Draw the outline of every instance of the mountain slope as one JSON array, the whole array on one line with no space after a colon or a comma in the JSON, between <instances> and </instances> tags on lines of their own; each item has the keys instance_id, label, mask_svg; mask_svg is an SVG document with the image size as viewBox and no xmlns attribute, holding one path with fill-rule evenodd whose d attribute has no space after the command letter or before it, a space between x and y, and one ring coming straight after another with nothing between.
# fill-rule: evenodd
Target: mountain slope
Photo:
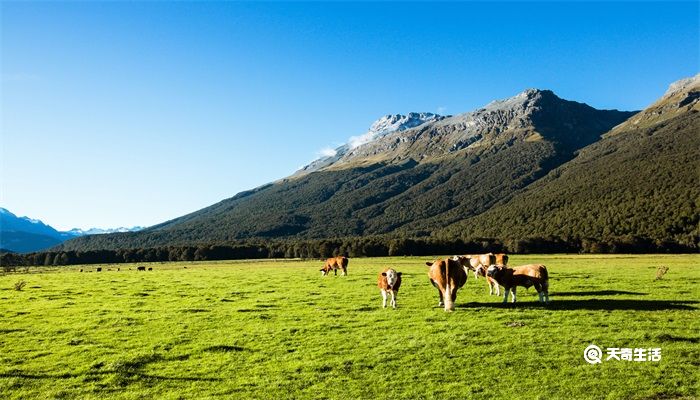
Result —
<instances>
[{"instance_id":1,"label":"mountain slope","mask_svg":"<svg viewBox=\"0 0 700 400\"><path fill-rule=\"evenodd\" d=\"M598 140L602 134L635 113L595 109L584 104L560 99L550 91L528 90L512 98L492 103L474 112L423 122L412 128L386 131L355 147L350 147L333 159L277 182L243 193L201 210L136 233L84 237L65 243L61 248L70 250L130 248L220 242L250 238L319 238L379 234L425 236L440 228L485 211L572 158L576 150Z\"/></svg>"},{"instance_id":2,"label":"mountain slope","mask_svg":"<svg viewBox=\"0 0 700 400\"><path fill-rule=\"evenodd\" d=\"M55 246L69 238L61 235L61 233L40 221L24 217L17 217L16 215L4 208L0 208L0 247L15 252L28 252L35 251Z\"/></svg>"},{"instance_id":3,"label":"mountain slope","mask_svg":"<svg viewBox=\"0 0 700 400\"><path fill-rule=\"evenodd\" d=\"M698 227L700 210L700 75L673 84L663 97L646 109L615 128L601 140L581 150L576 158L558 168L511 199L496 206L481 215L465 220L441 232L441 236L520 238L540 236L592 238L602 241L611 238L626 237L630 240L639 237L657 241L668 241L697 248L699 234Z\"/></svg>"},{"instance_id":4,"label":"mountain slope","mask_svg":"<svg viewBox=\"0 0 700 400\"><path fill-rule=\"evenodd\" d=\"M100 229L93 228L88 230L74 229L67 231L59 231L41 221L25 217L18 217L7 209L0 207L0 248L14 252L23 253L38 251L56 246L67 240L86 235L140 230L143 228L138 227L134 228Z\"/></svg>"}]
</instances>

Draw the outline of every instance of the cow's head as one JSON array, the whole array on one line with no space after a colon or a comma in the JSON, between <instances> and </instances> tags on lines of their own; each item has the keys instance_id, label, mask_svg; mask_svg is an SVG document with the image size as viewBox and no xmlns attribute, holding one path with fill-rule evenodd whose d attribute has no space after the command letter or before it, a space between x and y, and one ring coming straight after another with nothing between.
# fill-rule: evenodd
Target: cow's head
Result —
<instances>
[{"instance_id":1,"label":"cow's head","mask_svg":"<svg viewBox=\"0 0 700 400\"><path fill-rule=\"evenodd\" d=\"M471 256L467 255L465 256L453 256L452 259L453 260L459 263L465 270L466 271L474 271L474 266L472 266L470 261L471 257Z\"/></svg>"},{"instance_id":2,"label":"cow's head","mask_svg":"<svg viewBox=\"0 0 700 400\"><path fill-rule=\"evenodd\" d=\"M382 271L382 276L386 277L387 281L387 284L389 289L393 289L402 273L400 272L396 272L396 271L392 269L388 269L387 271L383 272Z\"/></svg>"},{"instance_id":3,"label":"cow's head","mask_svg":"<svg viewBox=\"0 0 700 400\"><path fill-rule=\"evenodd\" d=\"M487 276L495 279L496 275L504 268L503 266L495 265L491 265L486 272L486 274Z\"/></svg>"}]
</instances>

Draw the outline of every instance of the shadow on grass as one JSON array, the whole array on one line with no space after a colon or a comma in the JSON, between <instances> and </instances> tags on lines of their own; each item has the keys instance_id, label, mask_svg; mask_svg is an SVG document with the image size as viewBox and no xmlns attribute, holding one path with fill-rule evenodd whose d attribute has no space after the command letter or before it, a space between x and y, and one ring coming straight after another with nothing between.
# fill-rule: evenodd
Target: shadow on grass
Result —
<instances>
[{"instance_id":1,"label":"shadow on grass","mask_svg":"<svg viewBox=\"0 0 700 400\"><path fill-rule=\"evenodd\" d=\"M699 301L663 300L631 300L627 299L623 300L606 299L558 300L554 297L549 304L545 304L529 301L505 304L501 302L485 303L478 303L472 302L460 305L458 308L499 308L503 309L522 308L539 308L553 310L625 310L648 311L675 310L698 310Z\"/></svg>"},{"instance_id":2,"label":"shadow on grass","mask_svg":"<svg viewBox=\"0 0 700 400\"><path fill-rule=\"evenodd\" d=\"M565 296L599 296L622 295L647 295L647 293L635 292L615 290L600 290L598 291L590 291L568 292L553 292L549 294L552 296L558 296L556 297Z\"/></svg>"},{"instance_id":3,"label":"shadow on grass","mask_svg":"<svg viewBox=\"0 0 700 400\"><path fill-rule=\"evenodd\" d=\"M221 378L199 377L193 376L174 377L159 375L155 375L146 373L142 370L149 364L164 361L180 361L188 359L190 355L183 355L167 358L157 354L139 356L126 360L120 360L109 365L108 368L102 369L105 365L102 361L92 366L90 371L83 373L65 373L53 374L31 373L17 369L8 371L4 373L0 373L0 378L13 378L34 379L38 380L45 379L50 380L83 378L83 380L91 378L95 378L102 375L116 375L117 385L124 386L136 382L143 382L152 383L156 381L166 380L173 381L200 381L204 382L219 381L224 380Z\"/></svg>"},{"instance_id":4,"label":"shadow on grass","mask_svg":"<svg viewBox=\"0 0 700 400\"><path fill-rule=\"evenodd\" d=\"M52 380L61 379L69 379L85 377L91 377L118 373L114 371L89 372L85 374L73 374L69 373L57 374L34 374L17 371L12 371L7 373L0 373L0 378L18 378L39 380L44 379ZM187 381L201 381L206 382L217 381L221 381L223 378L193 377L171 377L159 375L154 375L138 372L134 372L128 376L133 380L143 379L144 380L164 380Z\"/></svg>"}]
</instances>

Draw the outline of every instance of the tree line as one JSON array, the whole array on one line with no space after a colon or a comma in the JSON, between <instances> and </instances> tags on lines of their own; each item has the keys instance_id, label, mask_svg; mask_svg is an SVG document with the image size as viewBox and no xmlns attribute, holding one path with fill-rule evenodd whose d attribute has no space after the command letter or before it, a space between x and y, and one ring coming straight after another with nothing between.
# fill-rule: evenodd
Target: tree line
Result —
<instances>
[{"instance_id":1,"label":"tree line","mask_svg":"<svg viewBox=\"0 0 700 400\"><path fill-rule=\"evenodd\" d=\"M45 266L89 264L186 261L200 261L277 258L321 259L344 254L349 257L413 256L428 256L438 254L462 254L492 252L503 252L513 254L544 253L681 253L696 252L697 248L669 240L663 241L634 236L626 236L604 239L586 239L551 237L536 237L500 240L491 238L460 239L422 238L394 238L373 236L295 241L289 240L267 241L262 240L227 243L110 250L87 250L49 251L24 254L12 253L0 253L0 263L3 267L20 266Z\"/></svg>"}]
</instances>

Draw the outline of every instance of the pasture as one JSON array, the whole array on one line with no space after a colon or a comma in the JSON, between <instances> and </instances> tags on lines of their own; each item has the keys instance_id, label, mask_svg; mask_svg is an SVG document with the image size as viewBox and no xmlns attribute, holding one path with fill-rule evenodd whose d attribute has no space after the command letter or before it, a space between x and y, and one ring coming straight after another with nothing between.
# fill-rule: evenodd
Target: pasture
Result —
<instances>
[{"instance_id":1,"label":"pasture","mask_svg":"<svg viewBox=\"0 0 700 400\"><path fill-rule=\"evenodd\" d=\"M228 398L396 399L403 398L466 399L520 398L537 399L620 399L697 398L700 358L700 255L531 255L511 257L510 266L542 261L549 268L551 305L539 305L535 290L518 289L518 304L503 306L501 297L489 296L485 279L475 280L472 274L458 295L456 311L450 314L437 307L437 292L428 281L424 257L350 259L347 276L320 276L321 261L289 260L148 264L154 271L136 272L136 265L101 265L103 272L93 272L97 266L77 266L0 276L0 398L163 399ZM589 345L625 348L661 348L662 360L654 362L606 361L592 366L583 360L583 351ZM383 266L403 272L403 284L398 295L398 309L383 309L375 278ZM655 281L657 266L669 266L668 274ZM23 290L14 290L17 281L27 282Z\"/></svg>"}]
</instances>

